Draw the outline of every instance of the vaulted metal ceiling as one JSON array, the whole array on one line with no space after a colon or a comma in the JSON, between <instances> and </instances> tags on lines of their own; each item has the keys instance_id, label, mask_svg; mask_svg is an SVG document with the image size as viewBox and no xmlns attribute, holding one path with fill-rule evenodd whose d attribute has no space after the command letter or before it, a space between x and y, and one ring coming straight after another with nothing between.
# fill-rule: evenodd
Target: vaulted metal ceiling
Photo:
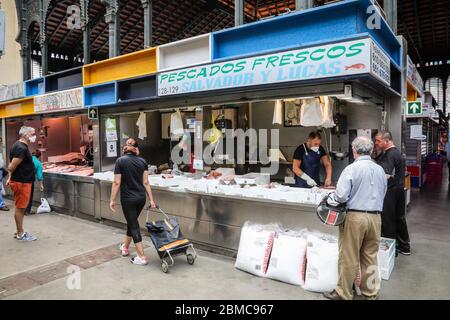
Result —
<instances>
[{"instance_id":1,"label":"vaulted metal ceiling","mask_svg":"<svg viewBox=\"0 0 450 320\"><path fill-rule=\"evenodd\" d=\"M234 0L153 0L153 45L158 45L205 33L234 26ZM409 44L409 54L416 63L428 61L450 59L449 54L450 50L449 43L450 0L398 0L398 33L404 36ZM74 4L79 4L79 0L61 0L52 2L47 14L46 26L50 52L65 52L82 56L82 29L68 29L67 24L67 6ZM144 34L143 9L140 0L120 0L120 17L121 53L128 53L144 48ZM104 19L105 9L100 0L91 1L89 12L90 38L93 60L108 58L108 37L109 31ZM245 18L246 23L285 13L291 10L295 10L295 0L245 0ZM38 42L38 26L35 26L31 38L33 42ZM316 6L336 1L319 0L314 2ZM379 0L381 6L383 1Z\"/></svg>"},{"instance_id":2,"label":"vaulted metal ceiling","mask_svg":"<svg viewBox=\"0 0 450 320\"><path fill-rule=\"evenodd\" d=\"M429 61L444 60L446 61L450 59L449 33L450 15L450 0L398 0L398 33L403 35L407 39L409 47L409 53L414 62L419 63L424 63Z\"/></svg>"}]
</instances>

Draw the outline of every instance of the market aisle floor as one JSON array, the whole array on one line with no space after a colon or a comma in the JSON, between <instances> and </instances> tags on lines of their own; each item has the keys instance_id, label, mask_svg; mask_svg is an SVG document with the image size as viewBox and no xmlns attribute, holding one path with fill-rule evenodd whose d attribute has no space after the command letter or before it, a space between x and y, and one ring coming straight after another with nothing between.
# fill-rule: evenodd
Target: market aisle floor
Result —
<instances>
[{"instance_id":1,"label":"market aisle floor","mask_svg":"<svg viewBox=\"0 0 450 320\"><path fill-rule=\"evenodd\" d=\"M36 215L26 218L26 228L38 236L39 240L32 243L19 243L13 239L14 225L12 212L0 212L0 240L3 248L0 258L0 298L11 299L216 299L322 299L321 295L304 291L298 287L267 279L259 278L234 269L233 259L201 251L194 266L189 266L184 257L177 258L175 267L167 274L161 273L158 256L147 241L150 266L132 266L128 259L118 256L117 247L122 238L123 230L59 214ZM408 216L413 255L409 257L399 256L391 279L382 283L381 299L450 299L450 270L447 265L450 260L450 192L446 183L439 187L427 187L423 191L414 193ZM76 278L69 273L75 270L73 266L81 268L80 289L70 290L67 285L76 285Z\"/></svg>"}]
</instances>

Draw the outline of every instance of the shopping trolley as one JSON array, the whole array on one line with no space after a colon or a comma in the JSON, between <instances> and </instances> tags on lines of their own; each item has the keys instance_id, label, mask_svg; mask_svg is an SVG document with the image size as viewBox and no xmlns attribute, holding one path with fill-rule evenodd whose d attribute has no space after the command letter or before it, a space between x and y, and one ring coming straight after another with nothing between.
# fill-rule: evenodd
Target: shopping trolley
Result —
<instances>
[{"instance_id":1,"label":"shopping trolley","mask_svg":"<svg viewBox=\"0 0 450 320\"><path fill-rule=\"evenodd\" d=\"M146 226L153 244L155 247L161 260L161 268L164 273L168 272L170 267L174 265L174 256L183 254L186 255L188 264L193 265L197 257L197 254L192 243L182 235L178 221L174 218L171 218L159 207L154 208L148 207L146 214ZM149 218L152 212L156 212L164 216L164 220L149 221Z\"/></svg>"}]
</instances>

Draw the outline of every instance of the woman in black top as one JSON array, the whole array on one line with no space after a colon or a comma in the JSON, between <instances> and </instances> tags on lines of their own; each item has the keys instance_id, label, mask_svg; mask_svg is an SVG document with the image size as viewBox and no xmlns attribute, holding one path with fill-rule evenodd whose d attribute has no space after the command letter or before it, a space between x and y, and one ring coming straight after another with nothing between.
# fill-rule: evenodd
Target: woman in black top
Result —
<instances>
[{"instance_id":1,"label":"woman in black top","mask_svg":"<svg viewBox=\"0 0 450 320\"><path fill-rule=\"evenodd\" d=\"M124 148L124 155L117 159L114 172L114 181L112 187L110 206L111 210L115 213L116 209L115 198L120 187L120 197L123 212L127 222L127 235L124 242L120 247L122 256L126 256L129 254L128 249L132 239L136 245L137 256L131 259L131 263L139 265L146 265L148 261L144 253L138 218L146 202L146 194L149 198L152 209L156 207L148 180L148 166L145 160L138 156L138 147L135 139L129 139Z\"/></svg>"}]
</instances>

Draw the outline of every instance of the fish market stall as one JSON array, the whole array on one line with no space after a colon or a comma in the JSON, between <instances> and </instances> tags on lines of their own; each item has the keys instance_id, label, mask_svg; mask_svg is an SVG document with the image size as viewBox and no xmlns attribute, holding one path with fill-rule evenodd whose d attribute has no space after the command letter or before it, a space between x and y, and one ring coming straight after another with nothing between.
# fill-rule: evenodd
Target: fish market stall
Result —
<instances>
[{"instance_id":1,"label":"fish market stall","mask_svg":"<svg viewBox=\"0 0 450 320\"><path fill-rule=\"evenodd\" d=\"M33 200L38 203L44 196L53 208L58 211L72 214L78 211L85 214L93 215L93 189L94 181L92 177L94 170L93 166L94 122L88 118L83 105L82 72L82 68L76 68L59 73L55 73L39 79L31 80L25 83L27 97L20 109L13 112L8 112L10 106L5 107L6 118L5 123L6 151L8 155L12 146L19 138L18 134L21 127L26 126L34 128L37 136L36 142L29 145L30 152L41 152L40 160L43 164L44 182L44 192L40 192L39 188L35 188Z\"/></svg>"},{"instance_id":2,"label":"fish market stall","mask_svg":"<svg viewBox=\"0 0 450 320\"><path fill-rule=\"evenodd\" d=\"M289 228L307 227L311 229L331 233L337 233L336 228L331 228L319 224L315 213L318 202L328 190L317 190L294 188L274 184L263 186L246 187L237 184L231 185L221 184L219 180L196 179L192 177L178 176L166 179L161 175L153 175L148 178L158 205L166 212L178 219L184 235L193 241L212 247L216 250L237 251L241 229L246 221L252 221L260 223L280 223ZM125 223L123 215L119 213L113 213L109 207L113 172L95 174L96 208L100 210L102 219ZM140 216L141 227L145 225L145 213Z\"/></svg>"}]
</instances>

